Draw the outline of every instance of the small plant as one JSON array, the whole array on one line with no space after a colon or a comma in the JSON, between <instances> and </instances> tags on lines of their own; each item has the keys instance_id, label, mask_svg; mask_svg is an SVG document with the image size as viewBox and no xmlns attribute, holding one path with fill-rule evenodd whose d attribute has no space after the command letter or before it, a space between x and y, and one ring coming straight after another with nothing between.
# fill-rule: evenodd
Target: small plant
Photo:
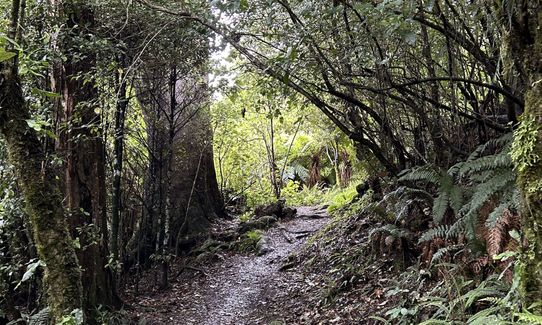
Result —
<instances>
[{"instance_id":1,"label":"small plant","mask_svg":"<svg viewBox=\"0 0 542 325\"><path fill-rule=\"evenodd\" d=\"M253 212L246 212L244 213L239 216L239 220L242 222L246 222L250 220L253 214L251 213Z\"/></svg>"},{"instance_id":2,"label":"small plant","mask_svg":"<svg viewBox=\"0 0 542 325\"><path fill-rule=\"evenodd\" d=\"M240 239L239 246L239 250L243 252L248 252L255 251L257 247L259 241L261 240L263 233L261 230L251 230L244 234L244 236Z\"/></svg>"}]
</instances>

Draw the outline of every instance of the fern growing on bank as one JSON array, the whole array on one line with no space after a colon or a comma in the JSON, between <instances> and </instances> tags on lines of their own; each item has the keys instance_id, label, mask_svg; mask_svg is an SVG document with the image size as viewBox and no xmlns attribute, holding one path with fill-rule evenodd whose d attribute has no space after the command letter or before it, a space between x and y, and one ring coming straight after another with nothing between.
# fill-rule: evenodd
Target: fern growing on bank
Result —
<instances>
[{"instance_id":1,"label":"fern growing on bank","mask_svg":"<svg viewBox=\"0 0 542 325\"><path fill-rule=\"evenodd\" d=\"M516 176L509 153L512 137L510 133L500 137L478 147L469 157L466 161L459 162L446 171L431 165L416 168L407 171L400 177L399 181L412 186L421 187L431 184L436 188L436 197L433 202L431 212L435 226L424 232L418 241L422 242L430 241L436 238L450 239L464 236L471 241L477 240L477 229L480 219L481 209L486 215L485 226L490 234L501 225L507 211L518 211L519 195L515 184ZM448 210L453 212L453 222L445 225L441 224ZM506 231L503 227L497 230Z\"/></svg>"}]
</instances>

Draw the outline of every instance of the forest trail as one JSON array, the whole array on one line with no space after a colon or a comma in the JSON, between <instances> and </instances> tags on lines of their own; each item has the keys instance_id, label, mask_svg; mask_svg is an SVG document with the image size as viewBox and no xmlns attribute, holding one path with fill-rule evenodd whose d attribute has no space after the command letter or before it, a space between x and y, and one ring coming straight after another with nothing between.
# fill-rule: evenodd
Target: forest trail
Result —
<instances>
[{"instance_id":1,"label":"forest trail","mask_svg":"<svg viewBox=\"0 0 542 325\"><path fill-rule=\"evenodd\" d=\"M298 310L301 314L302 306L295 307L299 303L295 298L298 290L304 280L302 274L296 269L281 271L281 267L287 264L289 255L300 250L308 238L322 228L330 221L324 207L297 207L297 216L291 220L283 221L265 232L267 252L261 256L237 254L224 256L219 262L213 263L200 270L190 270L192 278L187 281L176 281L169 290L139 302L143 312L139 317L146 320L145 324L172 324L217 325L269 324L274 321L279 324L289 319L299 319L300 315L292 315L292 310ZM288 310L288 315L283 314Z\"/></svg>"}]
</instances>

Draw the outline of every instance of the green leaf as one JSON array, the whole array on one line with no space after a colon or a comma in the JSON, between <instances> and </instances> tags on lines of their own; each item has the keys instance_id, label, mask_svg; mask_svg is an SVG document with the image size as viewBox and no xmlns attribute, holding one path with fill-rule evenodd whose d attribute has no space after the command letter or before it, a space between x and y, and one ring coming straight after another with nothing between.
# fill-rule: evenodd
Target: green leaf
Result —
<instances>
[{"instance_id":1,"label":"green leaf","mask_svg":"<svg viewBox=\"0 0 542 325\"><path fill-rule=\"evenodd\" d=\"M434 202L432 210L434 222L437 224L441 223L448 207L449 197L449 193L445 191L441 192L439 196L434 200Z\"/></svg>"},{"instance_id":2,"label":"green leaf","mask_svg":"<svg viewBox=\"0 0 542 325\"><path fill-rule=\"evenodd\" d=\"M462 191L463 191L461 187L454 184L450 191L449 196L450 194L450 205L452 208L455 214L459 214L459 212L463 205L463 196Z\"/></svg>"},{"instance_id":3,"label":"green leaf","mask_svg":"<svg viewBox=\"0 0 542 325\"><path fill-rule=\"evenodd\" d=\"M0 62L3 62L8 60L12 58L17 55L16 53L7 51L5 49L1 48L0 49Z\"/></svg>"},{"instance_id":4,"label":"green leaf","mask_svg":"<svg viewBox=\"0 0 542 325\"><path fill-rule=\"evenodd\" d=\"M42 128L41 124L37 121L32 119L27 119L26 122L28 126L38 132L40 132Z\"/></svg>"},{"instance_id":5,"label":"green leaf","mask_svg":"<svg viewBox=\"0 0 542 325\"><path fill-rule=\"evenodd\" d=\"M31 91L33 94L43 96L49 98L60 98L61 96L60 94L53 92L43 90L36 88L32 88Z\"/></svg>"},{"instance_id":6,"label":"green leaf","mask_svg":"<svg viewBox=\"0 0 542 325\"><path fill-rule=\"evenodd\" d=\"M15 289L16 289L24 282L28 281L35 273L37 269L41 264L41 262L40 260L36 260L38 261L28 264L27 267L26 272L24 273L22 278L16 286Z\"/></svg>"},{"instance_id":7,"label":"green leaf","mask_svg":"<svg viewBox=\"0 0 542 325\"><path fill-rule=\"evenodd\" d=\"M240 0L239 3L239 9L243 10L244 11L248 10L249 9L249 5L248 0Z\"/></svg>"}]
</instances>

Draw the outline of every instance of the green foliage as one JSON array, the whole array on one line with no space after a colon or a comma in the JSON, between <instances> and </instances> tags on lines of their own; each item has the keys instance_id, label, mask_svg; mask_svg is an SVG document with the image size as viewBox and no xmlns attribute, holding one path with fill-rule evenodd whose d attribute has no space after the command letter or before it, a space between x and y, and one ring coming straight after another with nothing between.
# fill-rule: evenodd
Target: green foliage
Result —
<instances>
[{"instance_id":1,"label":"green foliage","mask_svg":"<svg viewBox=\"0 0 542 325\"><path fill-rule=\"evenodd\" d=\"M286 201L287 205L292 206L316 205L320 204L324 204L327 202L329 194L329 189L322 189L317 186L309 187L305 184L301 185L299 181L289 180L286 184L286 186L282 188L281 195Z\"/></svg>"},{"instance_id":2,"label":"green foliage","mask_svg":"<svg viewBox=\"0 0 542 325\"><path fill-rule=\"evenodd\" d=\"M248 252L255 251L257 248L258 243L259 243L262 238L263 234L263 231L259 230L251 230L244 234L239 243L239 250L243 252Z\"/></svg>"},{"instance_id":3,"label":"green foliage","mask_svg":"<svg viewBox=\"0 0 542 325\"><path fill-rule=\"evenodd\" d=\"M11 52L6 51L4 48L0 48L0 62L6 61L12 58L17 55L17 53Z\"/></svg>"},{"instance_id":4,"label":"green foliage","mask_svg":"<svg viewBox=\"0 0 542 325\"><path fill-rule=\"evenodd\" d=\"M502 324L532 324L534 318L529 318L531 314L525 311L519 314L519 294L517 290L518 276L509 284L501 279L504 274L495 274L478 283L460 274L460 267L455 264L440 264L439 268L446 270L443 281L432 283L428 293L421 294L420 290L427 290L425 283L424 272L419 272L414 266L400 275L394 286L388 288L388 295L400 294L400 304L391 308L384 313L385 318L379 317L377 318L384 323L403 324L417 323L422 324L487 324L491 323ZM519 317L522 313L526 318Z\"/></svg>"},{"instance_id":5,"label":"green foliage","mask_svg":"<svg viewBox=\"0 0 542 325\"><path fill-rule=\"evenodd\" d=\"M27 266L26 270L21 279L18 283L15 288L16 289L22 284L32 278L36 272L37 268L44 265L43 264L40 260L36 260L34 259L30 261L30 262Z\"/></svg>"},{"instance_id":6,"label":"green foliage","mask_svg":"<svg viewBox=\"0 0 542 325\"><path fill-rule=\"evenodd\" d=\"M329 213L333 213L352 203L353 199L358 195L356 188L356 185L352 184L346 188L338 191L334 194L331 195L330 204L327 210Z\"/></svg>"},{"instance_id":7,"label":"green foliage","mask_svg":"<svg viewBox=\"0 0 542 325\"><path fill-rule=\"evenodd\" d=\"M522 121L514 132L514 140L510 151L510 155L515 164L516 169L520 172L524 171L527 168L537 163L541 159L535 151L535 147L538 141L538 133L541 127L539 123L535 121L535 117L531 115L522 116Z\"/></svg>"},{"instance_id":8,"label":"green foliage","mask_svg":"<svg viewBox=\"0 0 542 325\"><path fill-rule=\"evenodd\" d=\"M251 74L246 74L236 79L235 86L224 91L222 98L212 105L212 118L214 126L214 142L215 164L221 190L245 195L249 208L275 200L272 181L273 177L279 181L281 196L287 200L289 205L308 205L328 203L331 196L328 186L336 185L335 165L334 157L341 150L345 150L351 158L355 156L355 151L351 142L328 121L322 119L315 107L306 105L300 97L284 91L275 83L263 78L258 78ZM308 183L312 160L316 155L319 159L318 170L320 177L319 185L309 187ZM353 176L363 174L362 164L353 162ZM271 174L271 165L274 165L273 170L274 175Z\"/></svg>"},{"instance_id":9,"label":"green foliage","mask_svg":"<svg viewBox=\"0 0 542 325\"><path fill-rule=\"evenodd\" d=\"M509 154L511 138L509 133L500 138L492 140L476 149L467 160L454 165L446 172L431 166L424 166L405 173L399 180L403 182L412 182L421 186L423 182L433 184L436 188L437 197L433 200L432 213L436 227L427 230L420 238L420 242L429 241L435 238L455 238L465 234L470 241L476 240L476 229L480 210L492 200L499 198L495 208L490 211L486 223L490 230L494 228L507 209L517 211L519 203L519 194L516 187L516 176ZM440 225L448 208L452 209L454 216L453 225ZM484 154L488 151L493 151L493 154Z\"/></svg>"},{"instance_id":10,"label":"green foliage","mask_svg":"<svg viewBox=\"0 0 542 325\"><path fill-rule=\"evenodd\" d=\"M515 313L515 316L517 316L519 321L526 322L529 324L542 324L542 316L540 315L536 315L528 311L523 311L525 312L521 312Z\"/></svg>"},{"instance_id":11,"label":"green foliage","mask_svg":"<svg viewBox=\"0 0 542 325\"><path fill-rule=\"evenodd\" d=\"M399 182L425 182L433 184L438 187L438 196L434 199L432 209L433 219L436 224L440 224L441 223L448 208L451 207L455 213L459 212L463 202L463 190L455 183L452 175L450 175L442 170L438 170L432 166L428 165L423 167L416 168L399 177Z\"/></svg>"},{"instance_id":12,"label":"green foliage","mask_svg":"<svg viewBox=\"0 0 542 325\"><path fill-rule=\"evenodd\" d=\"M80 325L84 324L83 313L84 312L80 309L76 309L72 311L71 311L69 315L67 315L63 316L61 320L54 325Z\"/></svg>"},{"instance_id":13,"label":"green foliage","mask_svg":"<svg viewBox=\"0 0 542 325\"><path fill-rule=\"evenodd\" d=\"M253 214L251 211L248 211L244 213L239 216L239 220L242 222L245 222L249 221Z\"/></svg>"}]
</instances>

